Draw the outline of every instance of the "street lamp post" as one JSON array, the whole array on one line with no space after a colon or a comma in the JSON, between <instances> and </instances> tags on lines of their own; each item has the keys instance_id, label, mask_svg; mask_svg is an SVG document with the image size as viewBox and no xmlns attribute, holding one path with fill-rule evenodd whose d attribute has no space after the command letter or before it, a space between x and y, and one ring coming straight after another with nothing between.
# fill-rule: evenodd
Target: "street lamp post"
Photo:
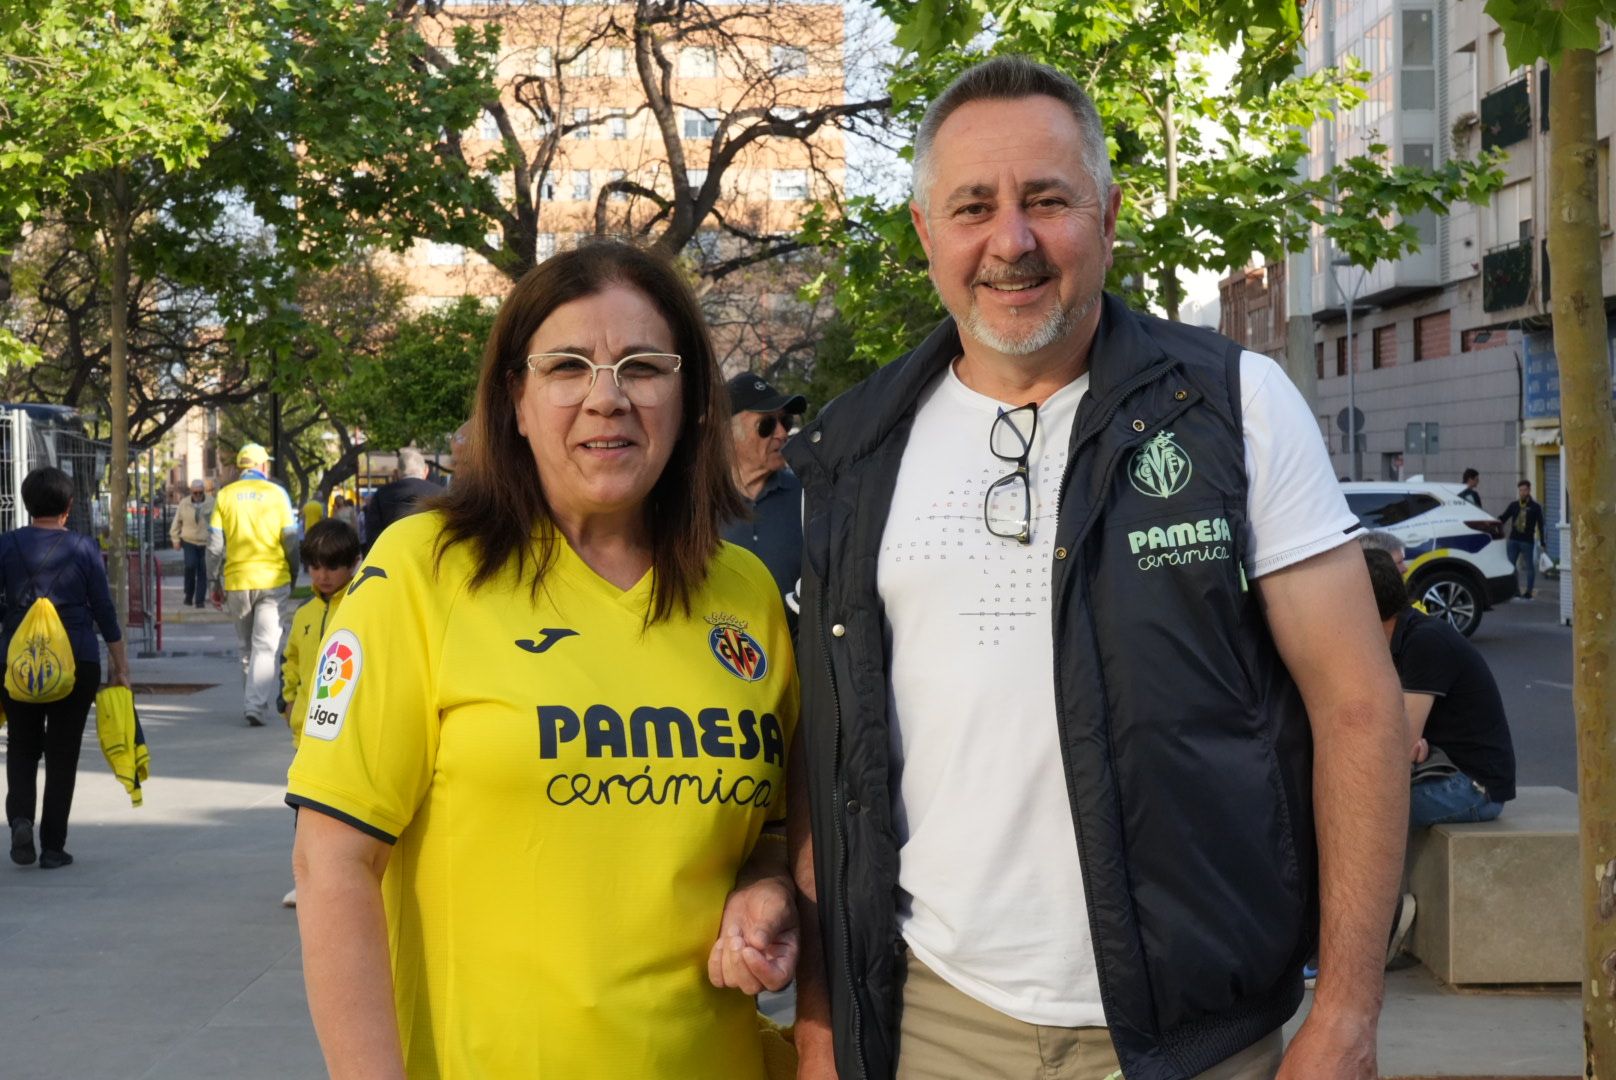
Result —
<instances>
[{"instance_id":1,"label":"street lamp post","mask_svg":"<svg viewBox=\"0 0 1616 1080\"><path fill-rule=\"evenodd\" d=\"M1353 480L1361 479L1361 463L1359 457L1359 448L1355 385L1356 359L1353 331L1353 319L1358 293L1364 279L1364 272L1361 268L1346 305L1346 337L1348 392L1348 415L1347 422L1350 466ZM1335 256L1330 261L1331 267L1353 267L1353 260L1347 256ZM1332 270L1338 293L1342 291Z\"/></svg>"}]
</instances>

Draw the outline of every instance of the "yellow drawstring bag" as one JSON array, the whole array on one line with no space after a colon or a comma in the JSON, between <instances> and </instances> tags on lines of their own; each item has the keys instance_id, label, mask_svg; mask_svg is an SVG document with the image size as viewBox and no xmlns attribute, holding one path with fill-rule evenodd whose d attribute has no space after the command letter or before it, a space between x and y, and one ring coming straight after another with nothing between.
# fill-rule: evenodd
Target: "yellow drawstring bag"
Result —
<instances>
[{"instance_id":1,"label":"yellow drawstring bag","mask_svg":"<svg viewBox=\"0 0 1616 1080\"><path fill-rule=\"evenodd\" d=\"M142 782L149 778L149 751L135 709L131 690L121 686L107 686L96 695L97 731L102 750L110 768L129 794L133 806L138 807L143 803Z\"/></svg>"},{"instance_id":2,"label":"yellow drawstring bag","mask_svg":"<svg viewBox=\"0 0 1616 1080\"><path fill-rule=\"evenodd\" d=\"M14 700L34 704L54 702L65 697L72 691L76 676L76 666L69 638L54 604L47 596L36 594L7 648L4 688ZM29 592L33 592L33 573L30 571Z\"/></svg>"}]
</instances>

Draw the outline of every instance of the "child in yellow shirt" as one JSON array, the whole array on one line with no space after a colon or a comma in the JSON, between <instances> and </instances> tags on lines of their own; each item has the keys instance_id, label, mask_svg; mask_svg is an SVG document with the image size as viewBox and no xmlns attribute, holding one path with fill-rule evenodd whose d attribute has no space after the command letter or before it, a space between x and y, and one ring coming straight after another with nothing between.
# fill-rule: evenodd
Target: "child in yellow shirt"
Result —
<instances>
[{"instance_id":1,"label":"child in yellow shirt","mask_svg":"<svg viewBox=\"0 0 1616 1080\"><path fill-rule=\"evenodd\" d=\"M315 596L299 608L292 622L282 653L280 706L282 714L289 726L295 749L300 743L312 685L316 679L321 640L355 573L360 557L360 542L354 527L335 518L320 521L310 527L300 547L301 562L309 572ZM294 907L296 903L295 887L283 899L283 906Z\"/></svg>"}]
</instances>

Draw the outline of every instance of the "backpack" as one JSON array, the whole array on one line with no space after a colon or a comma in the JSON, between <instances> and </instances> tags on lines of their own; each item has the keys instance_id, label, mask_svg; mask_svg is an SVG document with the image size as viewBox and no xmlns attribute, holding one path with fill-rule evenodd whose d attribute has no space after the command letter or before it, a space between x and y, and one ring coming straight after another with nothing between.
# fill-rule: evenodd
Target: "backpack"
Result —
<instances>
[{"instance_id":1,"label":"backpack","mask_svg":"<svg viewBox=\"0 0 1616 1080\"><path fill-rule=\"evenodd\" d=\"M35 573L30 570L27 594L36 596L10 641L5 660L4 688L7 694L15 701L33 704L49 703L62 699L72 691L76 676L76 665L65 627L52 601L34 590ZM65 537L65 532L47 552L47 560ZM24 569L28 570L26 560L22 560ZM17 554L22 558L20 545Z\"/></svg>"}]
</instances>

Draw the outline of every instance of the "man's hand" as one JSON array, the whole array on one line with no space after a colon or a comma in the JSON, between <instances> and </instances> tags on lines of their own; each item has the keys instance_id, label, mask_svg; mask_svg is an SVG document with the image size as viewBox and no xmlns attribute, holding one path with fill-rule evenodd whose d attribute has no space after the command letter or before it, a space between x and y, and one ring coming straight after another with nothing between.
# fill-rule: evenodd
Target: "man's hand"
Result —
<instances>
[{"instance_id":1,"label":"man's hand","mask_svg":"<svg viewBox=\"0 0 1616 1080\"><path fill-rule=\"evenodd\" d=\"M1414 742L1411 752L1411 763L1416 764L1424 762L1429 756L1430 752L1428 742L1425 738L1421 737Z\"/></svg>"},{"instance_id":2,"label":"man's hand","mask_svg":"<svg viewBox=\"0 0 1616 1080\"><path fill-rule=\"evenodd\" d=\"M799 935L794 890L788 879L770 876L736 888L726 899L719 932L709 956L709 979L715 987L738 989L749 995L784 988L794 977L799 949Z\"/></svg>"},{"instance_id":3,"label":"man's hand","mask_svg":"<svg viewBox=\"0 0 1616 1080\"><path fill-rule=\"evenodd\" d=\"M215 609L222 609L224 605L225 597L223 589L217 585L211 590L210 597L211 603Z\"/></svg>"},{"instance_id":4,"label":"man's hand","mask_svg":"<svg viewBox=\"0 0 1616 1080\"><path fill-rule=\"evenodd\" d=\"M174 550L180 550L182 545L180 539L176 538L172 541L172 546Z\"/></svg>"},{"instance_id":5,"label":"man's hand","mask_svg":"<svg viewBox=\"0 0 1616 1080\"><path fill-rule=\"evenodd\" d=\"M127 668L114 670L111 674L110 680L112 685L122 687L126 689L131 689L131 680Z\"/></svg>"},{"instance_id":6,"label":"man's hand","mask_svg":"<svg viewBox=\"0 0 1616 1080\"><path fill-rule=\"evenodd\" d=\"M1375 1080L1378 1076L1376 1053L1376 1023L1374 1014L1356 1017L1331 1011L1316 1005L1288 1047L1276 1080Z\"/></svg>"}]
</instances>

